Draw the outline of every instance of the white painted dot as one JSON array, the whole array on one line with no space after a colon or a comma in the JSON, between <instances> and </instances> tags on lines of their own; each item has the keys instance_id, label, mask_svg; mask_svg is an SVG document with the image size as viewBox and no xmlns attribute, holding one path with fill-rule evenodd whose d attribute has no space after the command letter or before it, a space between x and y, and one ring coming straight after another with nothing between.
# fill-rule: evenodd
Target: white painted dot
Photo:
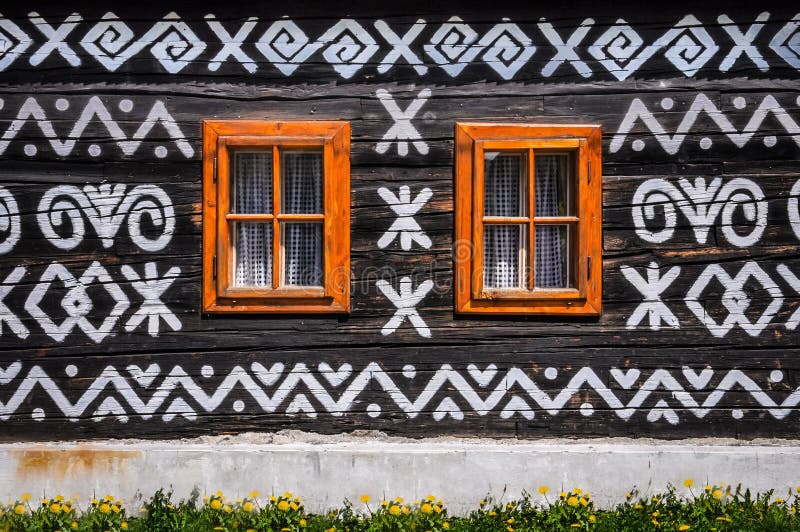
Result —
<instances>
[{"instance_id":1,"label":"white painted dot","mask_svg":"<svg viewBox=\"0 0 800 532\"><path fill-rule=\"evenodd\" d=\"M800 105L800 97L799 95L796 99L796 103L799 107Z\"/></svg>"},{"instance_id":2,"label":"white painted dot","mask_svg":"<svg viewBox=\"0 0 800 532\"><path fill-rule=\"evenodd\" d=\"M775 146L777 142L777 137L773 135L769 135L769 136L764 137L763 142L766 147L770 148Z\"/></svg>"},{"instance_id":3,"label":"white painted dot","mask_svg":"<svg viewBox=\"0 0 800 532\"><path fill-rule=\"evenodd\" d=\"M416 375L416 370L414 366L409 364L410 365L406 365L402 368L402 372L403 376L409 379L413 379Z\"/></svg>"},{"instance_id":4,"label":"white painted dot","mask_svg":"<svg viewBox=\"0 0 800 532\"><path fill-rule=\"evenodd\" d=\"M154 151L156 157L162 159L166 157L168 152L166 147L164 146L157 146Z\"/></svg>"},{"instance_id":5,"label":"white painted dot","mask_svg":"<svg viewBox=\"0 0 800 532\"><path fill-rule=\"evenodd\" d=\"M56 109L60 111L66 111L69 107L69 101L64 98L60 98L56 100L55 105Z\"/></svg>"},{"instance_id":6,"label":"white painted dot","mask_svg":"<svg viewBox=\"0 0 800 532\"><path fill-rule=\"evenodd\" d=\"M31 417L36 421L40 421L44 420L45 416L45 411L41 408L35 408L32 412Z\"/></svg>"},{"instance_id":7,"label":"white painted dot","mask_svg":"<svg viewBox=\"0 0 800 532\"><path fill-rule=\"evenodd\" d=\"M701 149L706 150L710 149L713 145L713 141L709 138L707 137L703 137L700 141L699 145Z\"/></svg>"},{"instance_id":8,"label":"white painted dot","mask_svg":"<svg viewBox=\"0 0 800 532\"><path fill-rule=\"evenodd\" d=\"M637 139L633 141L632 146L633 150L639 152L637 151L642 151L645 147L645 143L642 139Z\"/></svg>"},{"instance_id":9,"label":"white painted dot","mask_svg":"<svg viewBox=\"0 0 800 532\"><path fill-rule=\"evenodd\" d=\"M734 409L731 413L733 418L738 420L743 418L744 414L742 410L738 409Z\"/></svg>"},{"instance_id":10,"label":"white painted dot","mask_svg":"<svg viewBox=\"0 0 800 532\"><path fill-rule=\"evenodd\" d=\"M214 370L212 366L208 365L204 365L201 369L201 375L205 378L209 378L213 376L214 374Z\"/></svg>"},{"instance_id":11,"label":"white painted dot","mask_svg":"<svg viewBox=\"0 0 800 532\"><path fill-rule=\"evenodd\" d=\"M38 151L37 147L36 146L31 144L28 144L24 146L24 152L27 156L32 157L36 155Z\"/></svg>"},{"instance_id":12,"label":"white painted dot","mask_svg":"<svg viewBox=\"0 0 800 532\"><path fill-rule=\"evenodd\" d=\"M674 105L674 101L672 98L666 97L661 100L661 105L664 110L670 110L672 109Z\"/></svg>"},{"instance_id":13,"label":"white painted dot","mask_svg":"<svg viewBox=\"0 0 800 532\"><path fill-rule=\"evenodd\" d=\"M65 374L69 377L74 377L77 375L78 371L77 366L71 364L65 367Z\"/></svg>"},{"instance_id":14,"label":"white painted dot","mask_svg":"<svg viewBox=\"0 0 800 532\"><path fill-rule=\"evenodd\" d=\"M0 109L2 109L4 105L4 100L2 99L0 99Z\"/></svg>"},{"instance_id":15,"label":"white painted dot","mask_svg":"<svg viewBox=\"0 0 800 532\"><path fill-rule=\"evenodd\" d=\"M128 112L132 111L134 105L132 101L129 99L124 99L119 102L119 109L124 112Z\"/></svg>"},{"instance_id":16,"label":"white painted dot","mask_svg":"<svg viewBox=\"0 0 800 532\"><path fill-rule=\"evenodd\" d=\"M740 96L734 98L732 103L735 108L741 110L742 108L743 110L746 105L746 101L744 97Z\"/></svg>"},{"instance_id":17,"label":"white painted dot","mask_svg":"<svg viewBox=\"0 0 800 532\"><path fill-rule=\"evenodd\" d=\"M780 370L773 370L770 374L769 379L771 382L776 383L780 382L783 380L784 376L783 372Z\"/></svg>"},{"instance_id":18,"label":"white painted dot","mask_svg":"<svg viewBox=\"0 0 800 532\"><path fill-rule=\"evenodd\" d=\"M558 374L558 370L556 368L552 367L547 367L544 372L544 376L549 380L553 380L557 378Z\"/></svg>"},{"instance_id":19,"label":"white painted dot","mask_svg":"<svg viewBox=\"0 0 800 532\"><path fill-rule=\"evenodd\" d=\"M244 402L242 400L238 400L233 403L233 409L237 412L241 412L244 410L245 406Z\"/></svg>"},{"instance_id":20,"label":"white painted dot","mask_svg":"<svg viewBox=\"0 0 800 532\"><path fill-rule=\"evenodd\" d=\"M381 415L381 407L377 404L373 403L367 406L367 413L371 418L375 418Z\"/></svg>"},{"instance_id":21,"label":"white painted dot","mask_svg":"<svg viewBox=\"0 0 800 532\"><path fill-rule=\"evenodd\" d=\"M582 415L587 417L592 415L594 411L594 410L593 406L589 403L585 403L580 406L580 412Z\"/></svg>"},{"instance_id":22,"label":"white painted dot","mask_svg":"<svg viewBox=\"0 0 800 532\"><path fill-rule=\"evenodd\" d=\"M101 154L102 150L100 146L96 144L93 144L89 146L88 151L89 155L93 157L97 157Z\"/></svg>"}]
</instances>

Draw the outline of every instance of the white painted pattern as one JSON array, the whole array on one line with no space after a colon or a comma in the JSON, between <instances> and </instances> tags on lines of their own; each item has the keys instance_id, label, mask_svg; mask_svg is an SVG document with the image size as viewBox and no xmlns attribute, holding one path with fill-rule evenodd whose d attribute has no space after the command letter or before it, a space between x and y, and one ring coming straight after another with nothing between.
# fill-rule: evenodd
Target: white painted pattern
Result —
<instances>
[{"instance_id":1,"label":"white painted pattern","mask_svg":"<svg viewBox=\"0 0 800 532\"><path fill-rule=\"evenodd\" d=\"M430 97L432 93L431 89L426 88L419 92L417 96L408 106L405 111L401 110L397 103L388 91L381 88L376 91L377 98L391 116L394 122L383 136L381 141L376 146L376 151L381 154L387 153L393 143L397 145L398 155L405 157L409 151L408 146L410 142L420 154L427 155L429 151L428 145L422 138L412 121Z\"/></svg>"},{"instance_id":2,"label":"white painted pattern","mask_svg":"<svg viewBox=\"0 0 800 532\"><path fill-rule=\"evenodd\" d=\"M758 243L767 225L768 205L762 190L754 181L744 178L735 178L723 183L721 176L709 180L704 177L698 177L692 182L685 178L680 178L677 186L662 178L648 179L639 186L633 196L632 215L637 236L648 242L659 243L667 242L674 236L678 210L689 220L698 244L706 244L710 230L718 219L722 233L729 242L738 247L748 247ZM734 215L740 208L745 219L753 225L748 234L741 234L734 229ZM657 218L657 208L663 210L663 229L653 231L647 223Z\"/></svg>"},{"instance_id":3,"label":"white painted pattern","mask_svg":"<svg viewBox=\"0 0 800 532\"><path fill-rule=\"evenodd\" d=\"M75 249L87 235L83 218L87 218L105 249L111 247L124 219L128 218L128 231L133 242L144 251L156 252L164 249L171 240L175 229L175 215L171 199L160 187L153 185L140 185L128 190L126 185L105 183L98 186L86 184L82 189L72 185L62 185L50 189L42 196L38 208L37 220L43 235L57 248L67 250ZM162 234L153 240L142 234L141 225L145 215L153 226L160 228ZM68 220L73 233L68 236L61 234L56 228L63 225Z\"/></svg>"},{"instance_id":4,"label":"white painted pattern","mask_svg":"<svg viewBox=\"0 0 800 532\"><path fill-rule=\"evenodd\" d=\"M379 187L378 194L388 204L397 217L388 230L382 235L377 244L380 249L384 249L399 237L401 248L405 251L411 250L413 242L416 242L425 249L430 249L432 241L422 229L414 217L430 199L433 194L432 189L424 187L412 201L410 187L402 185L397 196L392 191L385 187Z\"/></svg>"},{"instance_id":5,"label":"white painted pattern","mask_svg":"<svg viewBox=\"0 0 800 532\"><path fill-rule=\"evenodd\" d=\"M427 338L432 336L430 329L417 311L416 307L426 296L434 286L433 281L429 279L424 281L414 290L411 277L402 277L399 284L399 291L395 291L391 284L384 280L378 280L375 285L397 309L391 319L382 327L381 332L384 336L394 333L407 319L420 335Z\"/></svg>"},{"instance_id":6,"label":"white painted pattern","mask_svg":"<svg viewBox=\"0 0 800 532\"><path fill-rule=\"evenodd\" d=\"M78 328L97 344L116 333L132 301L105 267L95 260L78 278L64 265L54 261L48 266L31 289L24 303L24 310L48 336L57 342L62 342ZM175 332L183 327L178 318L161 299L180 273L180 267L171 267L162 275L158 275L157 263L149 262L144 265L144 278L131 266L125 265L121 267L122 273L143 300L125 322L125 331L132 332L147 319L147 333L154 337L160 334L161 319ZM22 284L27 271L26 266L16 266L0 285L0 336L9 331L20 339L28 338L30 331L16 312L3 301L11 290ZM43 300L55 288L61 297L59 304L66 316L60 322L41 307ZM104 290L113 303L99 308L93 301L89 291L93 287ZM98 326L89 319L90 314L95 322L100 311L105 315Z\"/></svg>"},{"instance_id":7,"label":"white painted pattern","mask_svg":"<svg viewBox=\"0 0 800 532\"><path fill-rule=\"evenodd\" d=\"M14 249L22 234L19 210L18 206L13 194L4 187L0 186L0 232L4 233L5 237L0 244L0 255L8 253Z\"/></svg>"},{"instance_id":8,"label":"white painted pattern","mask_svg":"<svg viewBox=\"0 0 800 532\"><path fill-rule=\"evenodd\" d=\"M788 205L787 205L790 224L797 239L800 240L800 179L797 180L793 186L789 195Z\"/></svg>"},{"instance_id":9,"label":"white painted pattern","mask_svg":"<svg viewBox=\"0 0 800 532\"><path fill-rule=\"evenodd\" d=\"M35 67L57 54L71 68L90 66L76 54L78 46L111 73L147 50L168 74L178 74L191 64L214 72L231 59L253 75L262 67L261 56L286 76L294 74L303 63L318 64L319 60L313 57L318 52L339 76L347 80L367 66L385 75L402 58L421 76L429 74L423 53L451 78L459 76L471 65L487 66L505 80L512 79L527 66L537 50L536 41L554 48L540 73L543 78L551 77L560 65L567 62L585 79L597 74L585 59L593 58L618 81L629 78L660 52L683 76L692 77L722 50L725 54L717 70L727 73L740 58L747 57L763 72L769 69L765 47L791 67L800 70L800 48L795 40L800 28L800 13L785 23L769 30L775 32L764 46L761 35L769 22L770 12L761 12L752 23L740 26L724 13L708 25L691 14L684 15L649 44L638 30L620 18L612 26L595 26L595 20L586 17L577 27L557 29L545 19L526 30L506 18L489 26L483 34L456 14L436 27L420 18L402 35L385 20L374 21L374 32L352 18L339 19L313 39L293 19L261 20L254 16L244 17L238 26L224 24L213 14L203 16L215 40L200 38L205 33L191 28L197 21L184 22L176 12L169 12L140 35L114 13L109 11L98 21L84 18L76 11L55 26L36 12L31 12L28 20L13 21L0 15L0 72L16 62L32 44L38 44L28 63ZM369 63L380 49L388 47L381 60Z\"/></svg>"},{"instance_id":10,"label":"white painted pattern","mask_svg":"<svg viewBox=\"0 0 800 532\"><path fill-rule=\"evenodd\" d=\"M757 337L772 323L784 305L784 292L772 276L756 262L749 261L741 265L735 274L728 273L729 267L725 268L718 264L711 264L705 267L691 285L683 299L685 305L713 336L720 338L724 337L738 326L743 331L750 336ZM640 325L648 315L650 330L660 330L662 321L674 329L681 328L678 319L661 297L665 290L678 278L683 270L677 266L672 267L662 276L657 262L653 261L647 267L646 278L636 269L627 265L621 266L621 273L645 299L635 309L627 321L627 328L632 329ZM716 303L703 294L712 282L718 282L724 288L719 301L728 313L716 319L707 307ZM786 282L791 290L800 295L800 280L786 264L778 264L774 271ZM786 329L795 330L800 322L800 309L796 309L784 324ZM757 317L748 317L754 299L758 301L757 307L765 306Z\"/></svg>"},{"instance_id":11,"label":"white painted pattern","mask_svg":"<svg viewBox=\"0 0 800 532\"><path fill-rule=\"evenodd\" d=\"M232 412L262 413L315 418L322 414L339 417L365 411L373 418L382 416L382 407L373 403L376 392L410 420L430 415L435 421L464 420L464 408L480 416L497 415L506 420L518 415L530 420L537 415L592 415L602 409L627 422L642 414L650 423L665 422L673 426L690 416L701 420L713 411L726 412L725 395L733 389L746 393L754 409L763 410L777 420L783 420L798 410L800 387L776 400L774 389L768 395L758 378L738 369L717 370L706 367L699 372L688 366L678 370L655 369L646 377L636 368L623 371L612 367L609 373L627 392L624 399L608 383L608 378L590 367L578 368L554 395L543 390L554 388L551 381L541 385L522 369L513 366L501 371L491 365L482 371L473 365L465 372L443 363L418 392L405 391L407 376L385 371L379 363L371 362L358 372L346 363L335 372L324 362L314 368L299 362L290 368L276 361L269 370L259 362L252 362L249 368L237 365L229 369L208 367L208 373L223 375L216 389L207 393L207 386L178 365L165 372L155 363L144 370L133 364L122 370L110 364L88 379L89 384L78 394L70 383L73 403L41 365L27 365L17 361L0 370L0 389L8 399L0 404L0 420L9 421L13 416L30 415L39 422L51 415L77 421L88 416L98 421L128 422L132 418L170 422L179 416L194 421L199 413L227 414ZM71 378L87 379L86 368L75 367ZM741 420L741 399L737 399L737 408L729 411L734 420ZM30 414L30 396L37 398L36 415ZM579 410L571 405L576 394L584 400ZM669 392L669 399L651 400L652 395L663 396ZM370 401L362 400L362 393L369 393Z\"/></svg>"},{"instance_id":12,"label":"white painted pattern","mask_svg":"<svg viewBox=\"0 0 800 532\"><path fill-rule=\"evenodd\" d=\"M627 137L639 121L650 131L657 142L668 154L673 155L678 153L698 119L703 115L713 121L722 133L738 148L742 148L750 142L759 130L763 122L772 114L795 143L800 147L800 126L779 103L773 95L766 95L755 108L751 117L741 130L736 128L726 114L705 93L700 93L694 99L676 127L673 134L669 133L667 128L640 98L634 98L620 125L611 140L609 148L610 153L617 153L623 146ZM659 103L660 107L674 116L674 101L670 98L662 98ZM741 110L748 105L744 97L734 97L732 103L735 108ZM632 147L636 152L645 149L646 143L643 139L637 139L632 142ZM706 136L699 140L701 149L709 149L714 142ZM763 145L768 148L775 146L774 137L763 137Z\"/></svg>"},{"instance_id":13,"label":"white painted pattern","mask_svg":"<svg viewBox=\"0 0 800 532\"><path fill-rule=\"evenodd\" d=\"M4 154L21 130L30 123L39 129L55 153L62 158L72 154L90 123L96 120L106 129L110 138L121 150L124 156L133 156L147 137L156 126L160 125L183 156L189 158L194 156L194 149L188 141L176 121L168 111L163 101L155 100L146 117L132 135L128 136L119 124L112 116L111 111L100 97L94 96L86 101L79 116L71 129L62 140L56 133L52 120L43 106L36 97L29 97L22 103L13 120L0 136L0 155ZM68 98L56 100L56 110L63 112L73 106ZM131 112L134 103L127 99L123 99L118 102L118 106L122 112ZM24 152L29 156L35 156L38 151L34 144L27 144ZM94 143L87 152L93 157L100 155L102 149ZM161 150L156 147L156 157L164 157L168 153L166 147L160 146ZM5 105L0 99L0 109Z\"/></svg>"}]
</instances>

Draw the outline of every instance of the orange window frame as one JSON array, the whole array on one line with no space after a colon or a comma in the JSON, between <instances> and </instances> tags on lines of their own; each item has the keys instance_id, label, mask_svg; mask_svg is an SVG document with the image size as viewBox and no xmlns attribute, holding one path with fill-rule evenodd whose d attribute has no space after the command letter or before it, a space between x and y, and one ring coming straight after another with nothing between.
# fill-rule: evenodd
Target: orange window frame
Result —
<instances>
[{"instance_id":1,"label":"orange window frame","mask_svg":"<svg viewBox=\"0 0 800 532\"><path fill-rule=\"evenodd\" d=\"M596 316L602 313L602 130L598 125L558 125L471 123L456 123L455 128L455 311L462 314L559 315ZM504 151L527 154L525 216L507 217L484 216L484 151ZM517 289L492 289L483 287L484 227L493 224L520 224L526 226L526 272L525 287ZM573 204L575 212L568 216L537 217L534 209L535 153L570 153L572 188L576 197ZM571 267L574 275L574 286L570 288L536 288L533 280L535 260L535 229L537 225L564 225L569 226Z\"/></svg>"},{"instance_id":2,"label":"orange window frame","mask_svg":"<svg viewBox=\"0 0 800 532\"><path fill-rule=\"evenodd\" d=\"M203 311L210 313L274 313L281 314L304 313L316 314L349 312L350 308L350 126L348 122L333 121L278 122L254 120L204 120L203 128ZM290 214L281 212L281 154L284 150L319 148L323 154L323 214ZM283 253L280 224L289 221L322 222L323 287L303 287L281 286L281 258ZM234 214L230 212L231 159L236 149L273 151L273 205L270 214ZM230 240L231 222L255 221L273 224L273 287L235 287L232 281L233 244Z\"/></svg>"}]
</instances>

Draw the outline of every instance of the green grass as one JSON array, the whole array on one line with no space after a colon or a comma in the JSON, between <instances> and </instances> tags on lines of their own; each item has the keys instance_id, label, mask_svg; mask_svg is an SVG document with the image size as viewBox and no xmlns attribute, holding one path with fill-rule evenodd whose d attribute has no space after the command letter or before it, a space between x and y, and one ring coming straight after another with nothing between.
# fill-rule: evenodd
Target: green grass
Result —
<instances>
[{"instance_id":1,"label":"green grass","mask_svg":"<svg viewBox=\"0 0 800 532\"><path fill-rule=\"evenodd\" d=\"M444 502L431 495L422 500L406 501L400 498L372 502L366 494L357 502L344 501L341 507L322 514L307 513L300 498L290 493L268 497L252 492L246 497L229 500L221 492L202 498L196 492L188 500L174 501L171 494L160 490L134 510L124 508L122 502L110 496L80 504L76 497L69 499L60 496L35 501L27 494L0 508L0 532L138 531L155 532L182 531L366 532L379 531L468 531L472 532L575 531L587 530L608 532L641 531L800 531L800 500L795 493L787 494L785 499L774 496L773 492L754 494L737 486L706 486L694 490L691 481L685 481L689 496L680 496L673 487L655 496L641 497L634 491L612 508L598 509L589 494L577 488L567 492L551 493L542 485L536 498L526 494L519 500L500 502L489 499L480 501L467 516L450 516Z\"/></svg>"}]
</instances>

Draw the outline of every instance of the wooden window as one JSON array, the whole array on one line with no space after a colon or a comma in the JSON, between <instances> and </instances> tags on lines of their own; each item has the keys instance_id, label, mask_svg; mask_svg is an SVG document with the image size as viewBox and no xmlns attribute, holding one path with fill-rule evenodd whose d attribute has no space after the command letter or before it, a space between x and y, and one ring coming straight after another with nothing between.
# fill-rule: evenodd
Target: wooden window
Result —
<instances>
[{"instance_id":1,"label":"wooden window","mask_svg":"<svg viewBox=\"0 0 800 532\"><path fill-rule=\"evenodd\" d=\"M349 311L350 242L349 229L349 154L350 130L348 122L273 122L249 120L216 121L207 119L203 124L203 309L207 312L268 313L344 313Z\"/></svg>"},{"instance_id":2,"label":"wooden window","mask_svg":"<svg viewBox=\"0 0 800 532\"><path fill-rule=\"evenodd\" d=\"M455 306L458 313L544 314L599 315L601 311L602 256L601 207L601 130L599 126L572 126L515 124L457 123L455 135L455 210L456 224L455 273Z\"/></svg>"}]
</instances>

